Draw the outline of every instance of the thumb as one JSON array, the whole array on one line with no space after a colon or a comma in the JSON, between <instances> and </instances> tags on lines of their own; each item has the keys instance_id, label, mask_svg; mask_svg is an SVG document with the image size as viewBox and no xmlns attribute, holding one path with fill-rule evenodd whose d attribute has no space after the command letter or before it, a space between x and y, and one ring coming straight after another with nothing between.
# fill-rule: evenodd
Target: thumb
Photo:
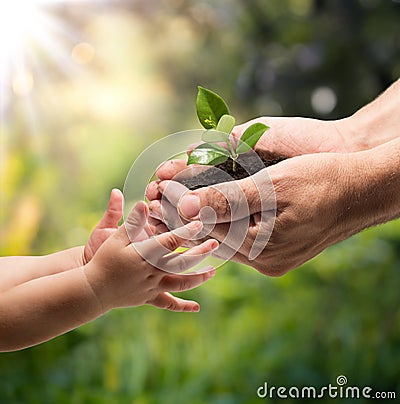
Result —
<instances>
[{"instance_id":1,"label":"thumb","mask_svg":"<svg viewBox=\"0 0 400 404\"><path fill-rule=\"evenodd\" d=\"M123 206L123 197L122 192L118 189L113 189L111 192L108 207L99 223L98 222L97 228L103 229L108 228L118 228L118 223L122 216Z\"/></svg>"},{"instance_id":2,"label":"thumb","mask_svg":"<svg viewBox=\"0 0 400 404\"><path fill-rule=\"evenodd\" d=\"M219 223L236 221L250 216L251 214L262 211L275 209L275 195L273 186L268 174L267 169L263 169L254 175L240 180L227 182L185 193L181 198L178 204L178 210L183 217L190 220L199 219L204 223Z\"/></svg>"}]
</instances>

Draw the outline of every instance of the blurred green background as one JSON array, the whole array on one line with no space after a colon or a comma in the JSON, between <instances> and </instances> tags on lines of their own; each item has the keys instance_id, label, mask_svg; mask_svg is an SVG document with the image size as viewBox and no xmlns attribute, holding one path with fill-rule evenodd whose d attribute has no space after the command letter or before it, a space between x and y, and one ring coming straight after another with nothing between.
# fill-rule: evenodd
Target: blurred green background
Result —
<instances>
[{"instance_id":1,"label":"blurred green background","mask_svg":"<svg viewBox=\"0 0 400 404\"><path fill-rule=\"evenodd\" d=\"M196 85L202 85L221 93L241 122L260 115L295 115L331 119L347 116L371 100L400 76L400 2L387 0L229 0L207 1L185 0L136 0L128 1L78 1L54 3L45 11L56 22L46 40L54 46L32 43L24 68L11 70L2 85L1 162L1 255L44 254L84 243L106 207L110 189L123 186L124 179L136 156L154 141L173 132L199 127L195 114ZM266 278L250 268L231 263L219 271L216 277L201 288L181 295L199 300L203 308L199 314L170 313L149 307L115 310L100 319L45 344L18 352L0 354L0 403L50 403L172 403L255 403L263 401L255 393L265 381L274 386L336 386L336 376L345 375L350 386L371 386L374 390L395 391L400 396L400 313L399 309L400 265L400 221L395 221L369 230L331 248L302 267L280 278Z\"/></svg>"}]
</instances>

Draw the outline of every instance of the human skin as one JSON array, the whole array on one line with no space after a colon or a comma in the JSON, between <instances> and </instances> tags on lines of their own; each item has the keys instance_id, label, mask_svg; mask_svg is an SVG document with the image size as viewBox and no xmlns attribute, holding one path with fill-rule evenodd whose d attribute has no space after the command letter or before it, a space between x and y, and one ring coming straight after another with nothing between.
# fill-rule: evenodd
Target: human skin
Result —
<instances>
[{"instance_id":1,"label":"human skin","mask_svg":"<svg viewBox=\"0 0 400 404\"><path fill-rule=\"evenodd\" d=\"M108 206L102 218L92 232L86 245L72 248L43 256L22 256L0 257L0 291L9 289L25 282L41 277L51 275L82 266L88 263L102 243L118 229L118 225L123 213L123 196L120 190L114 188L111 192Z\"/></svg>"},{"instance_id":2,"label":"human skin","mask_svg":"<svg viewBox=\"0 0 400 404\"><path fill-rule=\"evenodd\" d=\"M111 197L111 212L107 212L93 233L87 246L91 246L85 259L84 247L64 251L44 257L5 257L0 259L0 338L0 351L8 351L22 349L48 340L95 319L113 308L136 306L146 304L175 311L199 311L198 303L178 298L167 292L189 290L199 285L214 275L215 271L211 266L205 272L187 275L173 274L161 270L146 262L132 245L131 240L134 236L135 246L150 242L151 251L161 257L168 251L172 251L184 242L186 238L192 237L200 231L203 226L197 220L176 231L149 238L145 230L148 214L147 206L142 202L137 204L123 225L113 230L111 224L122 210L122 194L114 190L115 198ZM209 240L174 258L180 270L195 265L219 246L215 240ZM113 232L103 240L106 235L105 228Z\"/></svg>"},{"instance_id":3,"label":"human skin","mask_svg":"<svg viewBox=\"0 0 400 404\"><path fill-rule=\"evenodd\" d=\"M169 201L178 206L181 217L190 220L198 216L199 209L207 205L214 209L218 223L211 235L222 242L232 221L230 207L223 195L229 195L232 209L237 211L237 204L245 199L250 209L251 217L246 238L233 259L254 267L262 273L273 276L279 276L307 261L329 246L366 228L399 217L400 187L399 183L400 167L400 120L395 108L400 104L400 85L398 80L384 94L349 118L329 122L303 118L261 118L257 120L265 123L271 127L256 145L256 151L262 154L272 154L293 157L243 180L218 185L183 194L182 189L167 182L186 167L184 160L167 162L158 169L157 174L160 180L149 185L146 193L153 216L157 219L163 218L163 207L160 200L162 194ZM263 189L264 184L269 184L269 179L273 185L276 201L276 216L275 223L263 221L260 212L261 200L266 206L272 197L270 190ZM253 260L249 255L256 236L261 229L266 235L272 231L267 247ZM233 135L237 138L252 121L234 129ZM161 232L166 230L160 219L153 222ZM237 192L238 188L242 190L246 198L240 198ZM237 216L233 220L241 220Z\"/></svg>"}]
</instances>

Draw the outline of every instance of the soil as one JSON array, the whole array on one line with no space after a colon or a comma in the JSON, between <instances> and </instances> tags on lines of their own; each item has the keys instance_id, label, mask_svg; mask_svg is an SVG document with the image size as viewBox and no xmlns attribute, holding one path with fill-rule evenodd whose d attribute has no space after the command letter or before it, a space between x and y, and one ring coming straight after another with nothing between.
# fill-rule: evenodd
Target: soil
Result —
<instances>
[{"instance_id":1,"label":"soil","mask_svg":"<svg viewBox=\"0 0 400 404\"><path fill-rule=\"evenodd\" d=\"M179 182L191 190L192 190L224 182L242 179L254 174L264 168L279 163L287 158L280 156L261 156L254 152L244 154L240 155L236 162L235 170L233 170L233 160L229 158L225 162L209 168L190 178L175 178L174 180Z\"/></svg>"}]
</instances>

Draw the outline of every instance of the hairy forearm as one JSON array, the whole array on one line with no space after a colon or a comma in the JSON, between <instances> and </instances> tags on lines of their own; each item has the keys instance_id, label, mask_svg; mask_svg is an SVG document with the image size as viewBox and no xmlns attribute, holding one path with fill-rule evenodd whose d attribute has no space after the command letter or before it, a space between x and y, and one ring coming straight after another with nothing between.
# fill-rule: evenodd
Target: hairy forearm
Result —
<instances>
[{"instance_id":1,"label":"hairy forearm","mask_svg":"<svg viewBox=\"0 0 400 404\"><path fill-rule=\"evenodd\" d=\"M83 265L82 259L84 247L81 246L43 256L24 256L0 257L0 292L5 291L13 287L37 278L54 274L75 268Z\"/></svg>"},{"instance_id":2,"label":"hairy forearm","mask_svg":"<svg viewBox=\"0 0 400 404\"><path fill-rule=\"evenodd\" d=\"M343 210L345 216L343 222L347 229L349 227L349 235L356 233L366 228L389 221L396 218L400 217L400 137L370 150L348 155L353 167L349 174L348 192L346 194L346 204Z\"/></svg>"},{"instance_id":3,"label":"hairy forearm","mask_svg":"<svg viewBox=\"0 0 400 404\"><path fill-rule=\"evenodd\" d=\"M397 80L383 93L373 101L358 111L350 117L337 122L340 131L345 134L345 139L349 151L360 151L370 149L400 137L400 115L397 113L400 105L400 80Z\"/></svg>"},{"instance_id":4,"label":"hairy forearm","mask_svg":"<svg viewBox=\"0 0 400 404\"><path fill-rule=\"evenodd\" d=\"M97 300L86 278L83 267L35 279L17 286L0 294L0 351L6 351L22 349L48 340L75 328L98 317L103 313L103 309Z\"/></svg>"}]
</instances>

